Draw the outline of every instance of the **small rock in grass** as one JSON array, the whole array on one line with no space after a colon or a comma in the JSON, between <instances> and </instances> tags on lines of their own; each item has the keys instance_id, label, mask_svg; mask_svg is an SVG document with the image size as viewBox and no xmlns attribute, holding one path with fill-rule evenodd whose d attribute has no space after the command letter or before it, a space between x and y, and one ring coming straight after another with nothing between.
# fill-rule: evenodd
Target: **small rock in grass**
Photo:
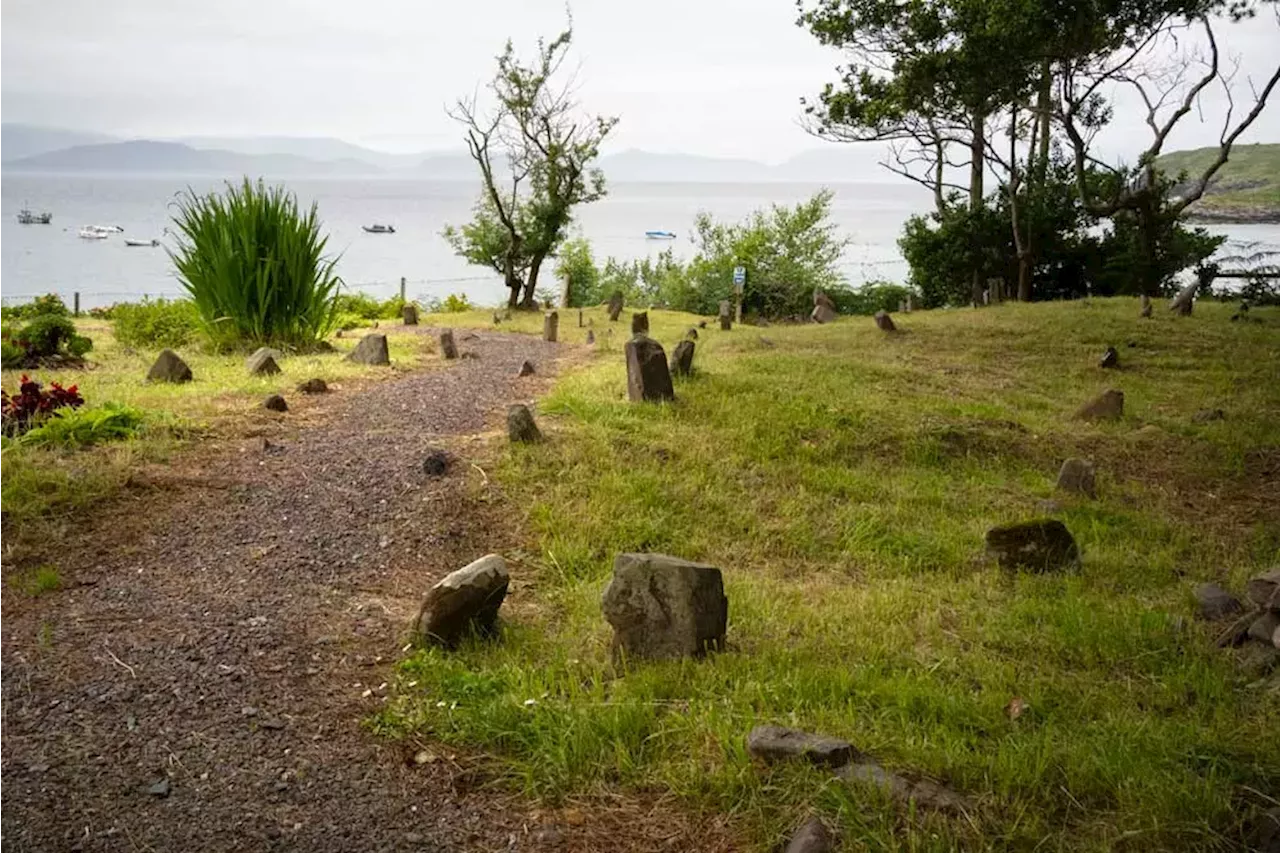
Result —
<instances>
[{"instance_id":1,"label":"small rock in grass","mask_svg":"<svg viewBox=\"0 0 1280 853\"><path fill-rule=\"evenodd\" d=\"M632 335L647 335L649 331L649 321L647 312L635 312L631 318L631 327Z\"/></svg>"},{"instance_id":2,"label":"small rock in grass","mask_svg":"<svg viewBox=\"0 0 1280 853\"><path fill-rule=\"evenodd\" d=\"M886 312L882 310L876 312L873 317L877 326L881 331L888 332L896 331L896 327L892 320L891 316Z\"/></svg>"},{"instance_id":3,"label":"small rock in grass","mask_svg":"<svg viewBox=\"0 0 1280 853\"><path fill-rule=\"evenodd\" d=\"M440 334L439 338L442 357L448 360L456 359L458 354L453 332L452 330L446 330Z\"/></svg>"},{"instance_id":4,"label":"small rock in grass","mask_svg":"<svg viewBox=\"0 0 1280 853\"><path fill-rule=\"evenodd\" d=\"M698 333L698 329L695 327L690 327L687 331L685 337L691 340L697 340L699 336Z\"/></svg>"},{"instance_id":5,"label":"small rock in grass","mask_svg":"<svg viewBox=\"0 0 1280 853\"><path fill-rule=\"evenodd\" d=\"M631 402L654 401L669 401L675 398L669 367L664 350L658 342L646 336L641 335L633 338L624 345L628 383L628 394Z\"/></svg>"},{"instance_id":6,"label":"small rock in grass","mask_svg":"<svg viewBox=\"0 0 1280 853\"><path fill-rule=\"evenodd\" d=\"M1061 521L1054 519L1045 519L998 526L990 529L986 535L987 552L996 557L1001 567L1007 570L1025 569L1034 572L1042 572L1071 567L1077 565L1079 560L1079 549L1073 537Z\"/></svg>"},{"instance_id":7,"label":"small rock in grass","mask_svg":"<svg viewBox=\"0 0 1280 853\"><path fill-rule=\"evenodd\" d=\"M564 843L565 839L564 833L555 827L543 827L534 831L531 836L534 843L539 845L537 849L542 849L559 847Z\"/></svg>"},{"instance_id":8,"label":"small rock in grass","mask_svg":"<svg viewBox=\"0 0 1280 853\"><path fill-rule=\"evenodd\" d=\"M838 767L848 764L855 756L855 751L849 741L775 725L761 725L752 729L747 738L747 749L752 756L770 764L780 761L801 759L816 765Z\"/></svg>"},{"instance_id":9,"label":"small rock in grass","mask_svg":"<svg viewBox=\"0 0 1280 853\"><path fill-rule=\"evenodd\" d=\"M1248 633L1250 638L1269 645L1274 645L1273 639L1280 626L1280 614L1272 612L1267 612L1257 618L1250 626Z\"/></svg>"},{"instance_id":10,"label":"small rock in grass","mask_svg":"<svg viewBox=\"0 0 1280 853\"><path fill-rule=\"evenodd\" d=\"M1078 419L1093 421L1106 420L1118 420L1123 416L1124 400L1124 395L1122 391L1110 389L1086 403L1076 411L1075 416Z\"/></svg>"},{"instance_id":11,"label":"small rock in grass","mask_svg":"<svg viewBox=\"0 0 1280 853\"><path fill-rule=\"evenodd\" d=\"M830 832L822 820L815 816L811 816L801 826L793 836L785 849L785 853L830 853L834 848L834 841Z\"/></svg>"},{"instance_id":12,"label":"small rock in grass","mask_svg":"<svg viewBox=\"0 0 1280 853\"><path fill-rule=\"evenodd\" d=\"M385 334L369 334L361 339L354 350L345 358L349 361L369 365L390 365L388 342Z\"/></svg>"},{"instance_id":13,"label":"small rock in grass","mask_svg":"<svg viewBox=\"0 0 1280 853\"><path fill-rule=\"evenodd\" d=\"M479 360L479 355L473 351L465 351L460 354L459 358L462 360Z\"/></svg>"},{"instance_id":14,"label":"small rock in grass","mask_svg":"<svg viewBox=\"0 0 1280 853\"><path fill-rule=\"evenodd\" d=\"M612 577L602 596L602 612L614 631L614 650L635 658L662 659L697 657L723 646L727 626L728 602L724 594L722 572L717 568L661 554L623 553L615 558Z\"/></svg>"},{"instance_id":15,"label":"small rock in grass","mask_svg":"<svg viewBox=\"0 0 1280 853\"><path fill-rule=\"evenodd\" d=\"M246 369L249 374L255 376L275 375L280 373L279 361L283 359L283 352L267 347L261 347L246 359Z\"/></svg>"},{"instance_id":16,"label":"small rock in grass","mask_svg":"<svg viewBox=\"0 0 1280 853\"><path fill-rule=\"evenodd\" d=\"M1196 412L1192 417L1192 422L1198 424L1204 424L1225 419L1225 412L1221 409L1207 409Z\"/></svg>"},{"instance_id":17,"label":"small rock in grass","mask_svg":"<svg viewBox=\"0 0 1280 853\"><path fill-rule=\"evenodd\" d=\"M263 404L265 409L278 412L286 412L288 408L286 401L280 394L274 394L267 397Z\"/></svg>"},{"instance_id":18,"label":"small rock in grass","mask_svg":"<svg viewBox=\"0 0 1280 853\"><path fill-rule=\"evenodd\" d=\"M407 326L414 326L418 325L418 310L415 304L405 304L402 310L403 323Z\"/></svg>"},{"instance_id":19,"label":"small rock in grass","mask_svg":"<svg viewBox=\"0 0 1280 853\"><path fill-rule=\"evenodd\" d=\"M585 340L586 344L590 345L594 345L596 341L593 330L588 330L588 332Z\"/></svg>"},{"instance_id":20,"label":"small rock in grass","mask_svg":"<svg viewBox=\"0 0 1280 853\"><path fill-rule=\"evenodd\" d=\"M906 799L911 791L911 782L887 770L873 761L861 761L841 768L838 774L841 778L879 788L894 799Z\"/></svg>"},{"instance_id":21,"label":"small rock in grass","mask_svg":"<svg viewBox=\"0 0 1280 853\"><path fill-rule=\"evenodd\" d=\"M1095 470L1092 463L1078 458L1072 458L1064 461L1057 478L1056 488L1062 491L1086 495L1091 498L1096 498L1095 483Z\"/></svg>"},{"instance_id":22,"label":"small rock in grass","mask_svg":"<svg viewBox=\"0 0 1280 853\"><path fill-rule=\"evenodd\" d=\"M1261 608L1275 610L1280 609L1280 568L1275 568L1263 574L1256 576L1248 581L1246 588L1249 599Z\"/></svg>"},{"instance_id":23,"label":"small rock in grass","mask_svg":"<svg viewBox=\"0 0 1280 853\"><path fill-rule=\"evenodd\" d=\"M672 375L686 377L691 375L695 345L694 341L686 339L678 343L673 351L668 369Z\"/></svg>"},{"instance_id":24,"label":"small rock in grass","mask_svg":"<svg viewBox=\"0 0 1280 853\"><path fill-rule=\"evenodd\" d=\"M1218 584L1206 583L1197 587L1194 592L1199 608L1198 613L1200 618L1209 621L1216 621L1243 611L1243 606L1239 600Z\"/></svg>"},{"instance_id":25,"label":"small rock in grass","mask_svg":"<svg viewBox=\"0 0 1280 853\"><path fill-rule=\"evenodd\" d=\"M146 788L146 794L159 798L167 798L171 792L171 786L168 778L164 778L157 781Z\"/></svg>"},{"instance_id":26,"label":"small rock in grass","mask_svg":"<svg viewBox=\"0 0 1280 853\"><path fill-rule=\"evenodd\" d=\"M424 460L423 465L424 472L429 476L434 477L444 476L448 471L451 461L451 457L449 453L440 449L435 449L430 451Z\"/></svg>"},{"instance_id":27,"label":"small rock in grass","mask_svg":"<svg viewBox=\"0 0 1280 853\"><path fill-rule=\"evenodd\" d=\"M167 348L162 350L146 376L149 381L158 381L176 383L183 383L192 381L193 375L190 367L172 350Z\"/></svg>"},{"instance_id":28,"label":"small rock in grass","mask_svg":"<svg viewBox=\"0 0 1280 853\"><path fill-rule=\"evenodd\" d=\"M707 320L701 320L698 324L698 329L707 329Z\"/></svg>"},{"instance_id":29,"label":"small rock in grass","mask_svg":"<svg viewBox=\"0 0 1280 853\"><path fill-rule=\"evenodd\" d=\"M453 648L467 633L474 632L480 636L491 637L497 633L497 617L508 588L509 576L505 562L500 555L489 554L448 575L433 586L426 596L415 625L415 639L420 644L435 644Z\"/></svg>"},{"instance_id":30,"label":"small rock in grass","mask_svg":"<svg viewBox=\"0 0 1280 853\"><path fill-rule=\"evenodd\" d=\"M319 378L312 378L298 385L297 389L300 393L307 394L316 394L327 393L329 389L325 381Z\"/></svg>"},{"instance_id":31,"label":"small rock in grass","mask_svg":"<svg viewBox=\"0 0 1280 853\"><path fill-rule=\"evenodd\" d=\"M880 789L896 801L903 802L912 802L919 808L937 811L962 812L971 809L973 805L969 799L949 788L929 780L914 782L887 770L874 761L862 761L840 769L837 775L847 780L873 786Z\"/></svg>"},{"instance_id":32,"label":"small rock in grass","mask_svg":"<svg viewBox=\"0 0 1280 853\"><path fill-rule=\"evenodd\" d=\"M522 404L514 404L509 407L507 417L508 435L511 442L516 443L530 443L540 441L542 436L528 407Z\"/></svg>"},{"instance_id":33,"label":"small rock in grass","mask_svg":"<svg viewBox=\"0 0 1280 853\"><path fill-rule=\"evenodd\" d=\"M524 360L518 372L518 376L521 377L532 375L536 372L534 364L528 360Z\"/></svg>"},{"instance_id":34,"label":"small rock in grass","mask_svg":"<svg viewBox=\"0 0 1280 853\"><path fill-rule=\"evenodd\" d=\"M1099 361L1099 367L1106 369L1119 368L1119 357L1118 352L1115 347L1109 346Z\"/></svg>"}]
</instances>

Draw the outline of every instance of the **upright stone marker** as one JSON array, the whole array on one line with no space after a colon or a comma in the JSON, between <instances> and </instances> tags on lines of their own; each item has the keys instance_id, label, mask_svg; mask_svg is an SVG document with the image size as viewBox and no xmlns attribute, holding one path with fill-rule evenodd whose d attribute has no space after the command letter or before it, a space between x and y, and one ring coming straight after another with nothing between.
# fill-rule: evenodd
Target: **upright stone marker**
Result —
<instances>
[{"instance_id":1,"label":"upright stone marker","mask_svg":"<svg viewBox=\"0 0 1280 853\"><path fill-rule=\"evenodd\" d=\"M1081 406L1074 414L1077 419L1093 421L1106 420L1118 420L1123 416L1124 402L1124 395L1122 391L1112 389L1104 392L1097 397Z\"/></svg>"},{"instance_id":2,"label":"upright stone marker","mask_svg":"<svg viewBox=\"0 0 1280 853\"><path fill-rule=\"evenodd\" d=\"M415 304L407 304L403 306L402 312L404 325L409 326L414 326L418 325L418 310Z\"/></svg>"},{"instance_id":3,"label":"upright stone marker","mask_svg":"<svg viewBox=\"0 0 1280 853\"><path fill-rule=\"evenodd\" d=\"M624 302L622 291L615 291L609 300L607 307L609 319L612 323L617 321L623 308Z\"/></svg>"},{"instance_id":4,"label":"upright stone marker","mask_svg":"<svg viewBox=\"0 0 1280 853\"><path fill-rule=\"evenodd\" d=\"M559 316L557 311L551 310L544 315L544 330L543 332L544 340L548 342L556 342L558 335L558 322Z\"/></svg>"},{"instance_id":5,"label":"upright stone marker","mask_svg":"<svg viewBox=\"0 0 1280 853\"><path fill-rule=\"evenodd\" d=\"M819 289L815 288L813 295L814 307L810 316L813 321L820 324L828 323L833 321L839 316L834 303L824 292Z\"/></svg>"},{"instance_id":6,"label":"upright stone marker","mask_svg":"<svg viewBox=\"0 0 1280 853\"><path fill-rule=\"evenodd\" d=\"M1108 347L1099 361L1099 367L1106 369L1113 369L1119 367L1119 358L1117 349L1113 347Z\"/></svg>"},{"instance_id":7,"label":"upright stone marker","mask_svg":"<svg viewBox=\"0 0 1280 853\"><path fill-rule=\"evenodd\" d=\"M1152 318L1153 314L1153 308L1151 300L1149 296L1144 294L1141 298L1141 306L1140 317L1146 319Z\"/></svg>"},{"instance_id":8,"label":"upright stone marker","mask_svg":"<svg viewBox=\"0 0 1280 853\"><path fill-rule=\"evenodd\" d=\"M873 319L879 329L885 332L892 332L896 331L896 327L893 322L889 314L882 310L876 312Z\"/></svg>"},{"instance_id":9,"label":"upright stone marker","mask_svg":"<svg viewBox=\"0 0 1280 853\"><path fill-rule=\"evenodd\" d=\"M719 321L722 331L731 331L733 319L732 306L730 302L726 300L722 300L719 304Z\"/></svg>"},{"instance_id":10,"label":"upright stone marker","mask_svg":"<svg viewBox=\"0 0 1280 853\"><path fill-rule=\"evenodd\" d=\"M635 312L631 318L631 330L633 335L647 335L649 331L649 322L647 312Z\"/></svg>"},{"instance_id":11,"label":"upright stone marker","mask_svg":"<svg viewBox=\"0 0 1280 853\"><path fill-rule=\"evenodd\" d=\"M594 331L589 329L586 338L586 344L593 345L597 342L594 335Z\"/></svg>"},{"instance_id":12,"label":"upright stone marker","mask_svg":"<svg viewBox=\"0 0 1280 853\"><path fill-rule=\"evenodd\" d=\"M1195 296L1200 286L1200 282L1197 278L1197 281L1191 283L1184 287L1173 299L1170 304L1170 310L1175 312L1181 316L1190 316L1192 312Z\"/></svg>"},{"instance_id":13,"label":"upright stone marker","mask_svg":"<svg viewBox=\"0 0 1280 853\"><path fill-rule=\"evenodd\" d=\"M1079 549L1074 539L1063 523L1057 518L1004 525L992 528L986 534L987 553L996 557L1001 568L1012 570L1024 569L1034 572L1044 572L1075 566L1079 560Z\"/></svg>"},{"instance_id":14,"label":"upright stone marker","mask_svg":"<svg viewBox=\"0 0 1280 853\"><path fill-rule=\"evenodd\" d=\"M454 334L452 330L445 330L440 334L439 338L442 356L448 360L456 359L458 355Z\"/></svg>"},{"instance_id":15,"label":"upright stone marker","mask_svg":"<svg viewBox=\"0 0 1280 853\"><path fill-rule=\"evenodd\" d=\"M628 378L628 392L630 400L634 402L649 401L667 401L675 399L669 368L665 352L660 344L647 336L639 335L628 341L624 346Z\"/></svg>"},{"instance_id":16,"label":"upright stone marker","mask_svg":"<svg viewBox=\"0 0 1280 853\"><path fill-rule=\"evenodd\" d=\"M602 613L615 631L614 648L632 657L648 659L670 659L684 657L699 657L723 646L727 625L728 605L720 569L659 554L623 553L615 559L613 575L602 597Z\"/></svg>"},{"instance_id":17,"label":"upright stone marker","mask_svg":"<svg viewBox=\"0 0 1280 853\"><path fill-rule=\"evenodd\" d=\"M362 338L355 349L347 356L347 360L357 363L372 365L390 365L387 337L383 334L370 334Z\"/></svg>"},{"instance_id":18,"label":"upright stone marker","mask_svg":"<svg viewBox=\"0 0 1280 853\"><path fill-rule=\"evenodd\" d=\"M1091 498L1096 498L1095 482L1096 478L1094 465L1086 460L1075 458L1068 458L1061 467L1057 479L1056 488L1063 491L1086 495Z\"/></svg>"},{"instance_id":19,"label":"upright stone marker","mask_svg":"<svg viewBox=\"0 0 1280 853\"><path fill-rule=\"evenodd\" d=\"M673 351L670 361L670 373L674 376L691 376L693 359L696 345L692 340L686 339L679 342Z\"/></svg>"},{"instance_id":20,"label":"upright stone marker","mask_svg":"<svg viewBox=\"0 0 1280 853\"><path fill-rule=\"evenodd\" d=\"M513 404L508 408L507 421L509 440L514 443L533 443L541 440L542 436L528 407L522 404Z\"/></svg>"},{"instance_id":21,"label":"upright stone marker","mask_svg":"<svg viewBox=\"0 0 1280 853\"><path fill-rule=\"evenodd\" d=\"M190 367L172 350L167 348L162 350L157 359L148 372L147 377L148 381L159 381L179 384L192 381L193 375Z\"/></svg>"},{"instance_id":22,"label":"upright stone marker","mask_svg":"<svg viewBox=\"0 0 1280 853\"><path fill-rule=\"evenodd\" d=\"M454 648L470 631L485 637L495 636L498 629L498 612L508 590L509 574L502 556L489 554L450 574L433 586L426 596L415 625L415 638L420 645L433 644Z\"/></svg>"},{"instance_id":23,"label":"upright stone marker","mask_svg":"<svg viewBox=\"0 0 1280 853\"><path fill-rule=\"evenodd\" d=\"M283 359L283 352L267 347L261 347L246 359L246 369L250 375L257 376L275 375L281 372L278 362Z\"/></svg>"}]
</instances>

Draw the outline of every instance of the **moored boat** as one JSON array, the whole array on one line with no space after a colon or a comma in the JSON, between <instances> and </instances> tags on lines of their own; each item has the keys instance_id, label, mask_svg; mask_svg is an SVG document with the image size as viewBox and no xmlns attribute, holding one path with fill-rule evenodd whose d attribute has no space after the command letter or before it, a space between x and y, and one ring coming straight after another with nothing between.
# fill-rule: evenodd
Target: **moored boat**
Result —
<instances>
[{"instance_id":1,"label":"moored boat","mask_svg":"<svg viewBox=\"0 0 1280 853\"><path fill-rule=\"evenodd\" d=\"M91 225L81 226L78 235L81 239L100 240L106 239L115 231L99 226Z\"/></svg>"},{"instance_id":2,"label":"moored boat","mask_svg":"<svg viewBox=\"0 0 1280 853\"><path fill-rule=\"evenodd\" d=\"M20 224L50 224L52 220L52 213L47 212L36 213L25 207L17 214L17 219Z\"/></svg>"},{"instance_id":3,"label":"moored boat","mask_svg":"<svg viewBox=\"0 0 1280 853\"><path fill-rule=\"evenodd\" d=\"M645 231L645 237L648 239L676 239L677 235L673 232L656 230Z\"/></svg>"},{"instance_id":4,"label":"moored boat","mask_svg":"<svg viewBox=\"0 0 1280 853\"><path fill-rule=\"evenodd\" d=\"M123 241L126 246L137 247L158 247L161 242L157 239L144 240L127 238Z\"/></svg>"},{"instance_id":5,"label":"moored boat","mask_svg":"<svg viewBox=\"0 0 1280 853\"><path fill-rule=\"evenodd\" d=\"M396 233L394 226L388 224L386 225L374 223L376 224L362 226L363 230L369 233L386 234L391 234Z\"/></svg>"}]
</instances>

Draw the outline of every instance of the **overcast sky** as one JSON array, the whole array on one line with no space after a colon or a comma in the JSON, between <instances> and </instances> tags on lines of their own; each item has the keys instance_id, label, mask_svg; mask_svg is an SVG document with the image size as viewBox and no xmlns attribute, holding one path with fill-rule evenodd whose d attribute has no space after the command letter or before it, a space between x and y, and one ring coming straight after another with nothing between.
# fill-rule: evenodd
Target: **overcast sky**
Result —
<instances>
[{"instance_id":1,"label":"overcast sky","mask_svg":"<svg viewBox=\"0 0 1280 853\"><path fill-rule=\"evenodd\" d=\"M469 0L463 3L416 0L124 0L5 0L2 13L3 119L133 136L238 135L335 136L377 148L403 150L459 148L457 129L444 114L444 106L491 75L493 58L509 35L528 52L540 34L553 35L565 22L565 4L556 0ZM840 57L793 24L797 13L791 0L575 0L575 55L585 107L623 117L611 147L747 157L775 162L818 144L798 127L799 100L832 79ZM1228 30L1222 42L1245 59L1240 76L1266 77L1280 54L1280 28L1271 14ZM1280 96L1274 102L1245 141L1280 141ZM1194 126L1175 140L1177 148L1216 142L1216 127ZM1120 133L1143 133L1139 115L1125 107L1117 118Z\"/></svg>"}]
</instances>

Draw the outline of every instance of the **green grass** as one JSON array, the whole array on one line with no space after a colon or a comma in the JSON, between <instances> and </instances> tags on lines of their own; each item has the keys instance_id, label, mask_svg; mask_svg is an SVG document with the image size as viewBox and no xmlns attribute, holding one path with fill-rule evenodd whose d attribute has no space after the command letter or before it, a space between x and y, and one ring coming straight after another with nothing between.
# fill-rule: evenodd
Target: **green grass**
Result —
<instances>
[{"instance_id":1,"label":"green grass","mask_svg":"<svg viewBox=\"0 0 1280 853\"><path fill-rule=\"evenodd\" d=\"M19 588L28 595L34 597L59 590L62 586L62 581L56 567L50 564L44 564L14 577L14 581Z\"/></svg>"},{"instance_id":2,"label":"green grass","mask_svg":"<svg viewBox=\"0 0 1280 853\"><path fill-rule=\"evenodd\" d=\"M168 458L171 452L189 438L236 434L262 417L261 403L269 394L280 393L293 400L298 383L317 376L332 385L376 380L426 363L433 345L427 337L401 333L397 323L378 330L387 333L392 367L372 367L350 363L343 357L355 346L364 330L331 341L336 352L289 356L281 362L282 374L268 377L250 377L244 367L245 353L218 354L192 345L178 350L193 370L194 381L180 385L147 382L145 376L159 351L127 348L116 341L106 320L78 320L77 331L94 339L89 369L3 371L3 387L13 390L23 372L43 383L59 381L65 386L78 385L87 407L41 429L31 441L8 443L3 452L3 508L17 529L80 509L115 492L141 463ZM126 440L87 447L109 436Z\"/></svg>"},{"instance_id":3,"label":"green grass","mask_svg":"<svg viewBox=\"0 0 1280 853\"><path fill-rule=\"evenodd\" d=\"M1204 197L1190 208L1192 213L1208 214L1254 208L1268 210L1274 215L1280 214L1280 143L1234 146L1227 163L1219 170ZM1185 170L1194 180L1217 157L1218 149L1213 147L1168 153L1158 158L1157 165L1168 174L1176 175Z\"/></svg>"},{"instance_id":4,"label":"green grass","mask_svg":"<svg viewBox=\"0 0 1280 853\"><path fill-rule=\"evenodd\" d=\"M899 315L900 334L885 336L865 317L829 325L701 332L692 379L678 383L675 405L628 404L620 349L626 327L590 310L602 355L585 369L569 371L539 408L546 443L506 450L495 477L528 534L502 643L415 653L402 666L396 699L374 724L390 736L418 735L491 753L500 779L547 802L594 795L672 793L693 810L721 811L761 850L772 849L809 809L836 823L849 850L1238 850L1245 820L1280 789L1276 686L1253 688L1192 614L1191 587L1209 579L1240 589L1246 576L1280 559L1280 504L1271 473L1280 458L1280 312L1264 309L1250 323L1229 323L1229 307L1202 302L1194 317L1139 321L1136 299ZM615 553L660 551L722 567L730 603L729 649L702 662L614 665L599 602ZM745 753L745 733L764 721L790 724L847 738L897 771L943 780L979 803L969 819L914 813L812 768L756 768ZM1064 519L1083 547L1083 567L1075 574L1011 578L980 558L983 532L993 524L1032 517L1067 456L1091 457L1099 467L1100 500L1064 499ZM1077 404L1110 386L1125 390L1127 414L1119 424L1089 425L1069 418ZM653 333L669 350L696 317L652 311ZM1096 360L1110 343L1120 348L1123 370L1101 371ZM491 324L491 313L427 319L428 323ZM580 341L575 311L561 311L561 339ZM1225 408L1226 420L1196 426L1190 416L1204 408ZM507 327L540 330L541 316L519 315ZM1014 721L1003 710L1015 696L1031 709Z\"/></svg>"}]
</instances>

